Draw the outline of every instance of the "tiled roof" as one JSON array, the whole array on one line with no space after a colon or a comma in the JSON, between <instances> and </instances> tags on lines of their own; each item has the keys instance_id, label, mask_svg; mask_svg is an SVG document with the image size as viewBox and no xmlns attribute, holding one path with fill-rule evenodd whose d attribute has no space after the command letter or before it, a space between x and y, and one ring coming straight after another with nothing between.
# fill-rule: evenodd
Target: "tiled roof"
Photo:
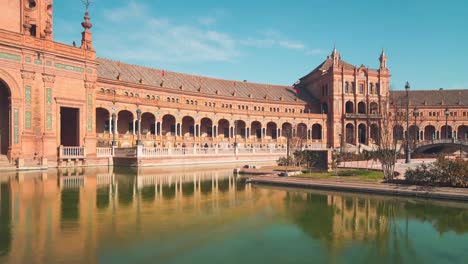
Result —
<instances>
[{"instance_id":1,"label":"tiled roof","mask_svg":"<svg viewBox=\"0 0 468 264\"><path fill-rule=\"evenodd\" d=\"M458 106L456 105L464 106L468 106L468 89L464 89L462 90L417 90L409 91L410 104L414 106L422 105L433 106L439 106L443 105L448 106ZM398 98L405 98L407 93L403 90L399 90L397 91L390 91L391 103L394 101L401 100Z\"/></svg>"},{"instance_id":2,"label":"tiled roof","mask_svg":"<svg viewBox=\"0 0 468 264\"><path fill-rule=\"evenodd\" d=\"M265 96L269 101L276 101L297 102L304 102L312 100L305 90L297 96L292 86L286 86L254 83L241 81L233 81L192 75L174 72L164 71L163 77L163 70L151 68L119 62L101 58L98 58L98 77L103 79L118 80L117 75L120 81L137 84L141 83L151 86L195 92L202 94L214 96L230 96L234 98L244 98L265 100Z\"/></svg>"},{"instance_id":3,"label":"tiled roof","mask_svg":"<svg viewBox=\"0 0 468 264\"><path fill-rule=\"evenodd\" d=\"M333 58L330 56L328 56L326 60L315 69L311 72L318 70L324 71L328 71L333 65ZM339 68L343 67L346 70L354 70L355 66L340 59L339 62Z\"/></svg>"}]
</instances>

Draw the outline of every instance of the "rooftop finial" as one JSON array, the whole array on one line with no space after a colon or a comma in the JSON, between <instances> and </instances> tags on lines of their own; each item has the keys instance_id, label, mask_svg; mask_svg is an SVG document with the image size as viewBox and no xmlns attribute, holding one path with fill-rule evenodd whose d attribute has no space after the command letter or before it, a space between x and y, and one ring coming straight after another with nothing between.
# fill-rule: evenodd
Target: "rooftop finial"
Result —
<instances>
[{"instance_id":1,"label":"rooftop finial","mask_svg":"<svg viewBox=\"0 0 468 264\"><path fill-rule=\"evenodd\" d=\"M92 3L92 1L88 0L81 0L83 4L84 4L86 8L86 12L88 12L89 8Z\"/></svg>"},{"instance_id":2,"label":"rooftop finial","mask_svg":"<svg viewBox=\"0 0 468 264\"><path fill-rule=\"evenodd\" d=\"M86 8L85 17L84 15L84 20L81 24L84 29L84 32L82 32L82 41L81 48L84 49L89 50L93 50L92 43L92 35L90 31L92 27L92 25L90 21L89 13L88 13L90 5L92 4L92 0L81 0L85 6Z\"/></svg>"}]
</instances>

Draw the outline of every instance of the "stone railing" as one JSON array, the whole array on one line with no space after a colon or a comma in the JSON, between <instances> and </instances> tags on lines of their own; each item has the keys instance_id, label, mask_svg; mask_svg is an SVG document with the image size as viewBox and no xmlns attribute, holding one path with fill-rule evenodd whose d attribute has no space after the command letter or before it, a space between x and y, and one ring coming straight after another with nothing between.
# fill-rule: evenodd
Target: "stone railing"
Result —
<instances>
[{"instance_id":1,"label":"stone railing","mask_svg":"<svg viewBox=\"0 0 468 264\"><path fill-rule=\"evenodd\" d=\"M113 155L113 148L109 147L104 147L106 148L96 148L96 153L97 157L112 157Z\"/></svg>"},{"instance_id":2,"label":"stone railing","mask_svg":"<svg viewBox=\"0 0 468 264\"><path fill-rule=\"evenodd\" d=\"M455 139L451 138L453 139L440 139L428 140L417 142L416 146L419 147L430 145L441 144L451 144L464 145L468 145L468 140L459 140Z\"/></svg>"},{"instance_id":3,"label":"stone railing","mask_svg":"<svg viewBox=\"0 0 468 264\"><path fill-rule=\"evenodd\" d=\"M59 158L62 159L82 159L86 157L86 152L84 147L70 147L60 146L59 149Z\"/></svg>"},{"instance_id":4,"label":"stone railing","mask_svg":"<svg viewBox=\"0 0 468 264\"><path fill-rule=\"evenodd\" d=\"M278 148L277 149L271 148L237 148L239 149L231 148L164 148L150 147L138 146L140 147L122 148L114 148L114 157L133 157L131 158L140 157L144 157L148 158L155 157L178 157L195 156L199 156L232 155L244 155L279 154L286 154L286 149Z\"/></svg>"}]
</instances>

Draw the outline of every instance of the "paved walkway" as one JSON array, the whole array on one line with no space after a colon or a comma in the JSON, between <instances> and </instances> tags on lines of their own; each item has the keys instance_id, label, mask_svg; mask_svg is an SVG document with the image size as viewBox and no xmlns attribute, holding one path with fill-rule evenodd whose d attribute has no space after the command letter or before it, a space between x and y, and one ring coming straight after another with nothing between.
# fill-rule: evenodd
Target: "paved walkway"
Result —
<instances>
[{"instance_id":1,"label":"paved walkway","mask_svg":"<svg viewBox=\"0 0 468 264\"><path fill-rule=\"evenodd\" d=\"M458 188L436 187L431 187L407 185L376 183L370 183L335 179L337 180L325 179L327 180L287 177L281 177L274 175L264 175L262 176L255 176L248 179L248 182L256 184L261 184L305 188L331 190L340 191L357 192L377 194L429 198L436 199L455 200L468 202L468 189Z\"/></svg>"},{"instance_id":2,"label":"paved walkway","mask_svg":"<svg viewBox=\"0 0 468 264\"><path fill-rule=\"evenodd\" d=\"M399 173L399 175L396 179L404 179L404 177L405 173L408 168L414 168L423 163L432 163L436 161L436 159L412 159L410 164L406 164L404 159L399 159L395 165L395 171ZM339 167L342 168L351 168L372 169L376 169L381 170L381 166L380 162L366 161L349 161L347 162L342 162Z\"/></svg>"}]
</instances>

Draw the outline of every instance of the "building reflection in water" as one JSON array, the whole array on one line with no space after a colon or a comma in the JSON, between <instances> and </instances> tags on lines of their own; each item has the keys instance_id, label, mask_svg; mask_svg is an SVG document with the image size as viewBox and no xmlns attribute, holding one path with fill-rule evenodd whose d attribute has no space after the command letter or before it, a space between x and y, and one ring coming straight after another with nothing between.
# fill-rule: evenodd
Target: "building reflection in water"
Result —
<instances>
[{"instance_id":1,"label":"building reflection in water","mask_svg":"<svg viewBox=\"0 0 468 264\"><path fill-rule=\"evenodd\" d=\"M195 215L218 214L231 208L252 208L252 188L234 176L231 169L161 169L124 169L115 171L111 168L89 169L80 168L36 173L16 173L1 178L0 223L0 263L4 258L11 263L26 263L37 256L40 262L74 259L92 263L96 261L97 240L130 235L131 225L145 225L148 230L162 225L167 227L170 223L183 221ZM141 216L142 207L146 207L150 215Z\"/></svg>"},{"instance_id":2,"label":"building reflection in water","mask_svg":"<svg viewBox=\"0 0 468 264\"><path fill-rule=\"evenodd\" d=\"M130 247L142 241L151 240L155 247L180 237L185 238L184 243L175 242L171 246L183 251L195 248L203 241L209 241L215 232L234 233L248 225L250 233L269 225L274 226L280 223L290 223L312 238L323 243L329 253L345 250L356 242L363 243L371 242L376 248L375 252L388 252L389 243L403 241L402 247L409 247L411 238L408 234L408 221L430 222L439 233L453 231L461 235L468 231L468 209L425 202L368 196L292 191L264 188L255 188L234 176L231 169L193 168L178 169L148 168L115 170L111 168L60 170L41 173L16 173L0 178L0 263L61 262L72 260L88 263L97 263L101 253L98 248L117 248Z\"/></svg>"}]
</instances>

